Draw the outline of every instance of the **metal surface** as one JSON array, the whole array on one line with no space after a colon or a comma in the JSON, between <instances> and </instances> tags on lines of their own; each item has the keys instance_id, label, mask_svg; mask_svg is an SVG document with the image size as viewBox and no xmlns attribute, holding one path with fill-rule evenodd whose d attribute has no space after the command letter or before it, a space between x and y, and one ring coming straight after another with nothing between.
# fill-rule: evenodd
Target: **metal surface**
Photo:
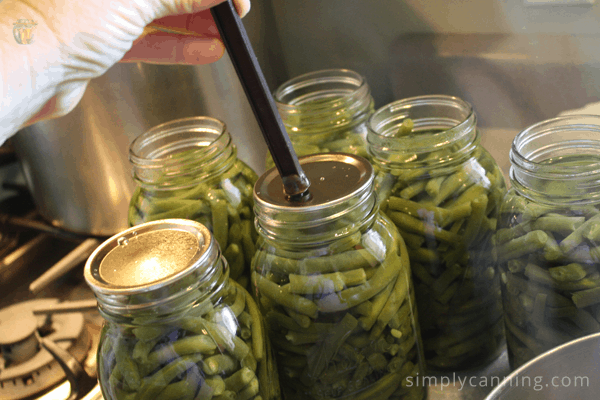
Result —
<instances>
[{"instance_id":1,"label":"metal surface","mask_svg":"<svg viewBox=\"0 0 600 400\"><path fill-rule=\"evenodd\" d=\"M596 400L600 391L600 332L592 335L570 342L555 348L535 358L512 373L495 389L490 393L486 400L542 400L565 399Z\"/></svg>"},{"instance_id":2,"label":"metal surface","mask_svg":"<svg viewBox=\"0 0 600 400\"><path fill-rule=\"evenodd\" d=\"M67 400L76 400L79 396L78 377L85 372L79 362L69 353L50 340L43 338L35 331L35 335L41 346L52 355L62 368L70 384L70 394Z\"/></svg>"},{"instance_id":3,"label":"metal surface","mask_svg":"<svg viewBox=\"0 0 600 400\"><path fill-rule=\"evenodd\" d=\"M97 296L120 295L118 301L125 301L124 296L142 293L150 298L154 290L158 290L177 281L201 265L209 255L209 251L214 244L212 236L206 227L194 221L179 219L171 219L140 224L112 237L99 246L89 258L86 264L84 272L85 279Z\"/></svg>"},{"instance_id":4,"label":"metal surface","mask_svg":"<svg viewBox=\"0 0 600 400\"><path fill-rule=\"evenodd\" d=\"M299 161L311 183L311 199L303 203L290 203L282 189L283 185L281 177L276 169L272 169L260 177L255 186L256 200L262 204L266 204L270 208L293 208L301 206L303 210L310 210L325 207L335 202L342 202L346 199L353 196L373 180L373 170L368 161L361 157L338 153L330 153L302 157Z\"/></svg>"},{"instance_id":5,"label":"metal surface","mask_svg":"<svg viewBox=\"0 0 600 400\"><path fill-rule=\"evenodd\" d=\"M100 243L97 239L89 238L81 243L67 255L45 272L41 276L31 283L29 290L34 294L38 293L49 284L62 276L72 269L81 264L95 249Z\"/></svg>"},{"instance_id":6,"label":"metal surface","mask_svg":"<svg viewBox=\"0 0 600 400\"><path fill-rule=\"evenodd\" d=\"M48 306L39 306L35 307L32 311L34 315L47 315L63 313L68 313L88 311L95 311L97 308L97 303L95 299L90 300L68 301L50 305Z\"/></svg>"},{"instance_id":7,"label":"metal surface","mask_svg":"<svg viewBox=\"0 0 600 400\"><path fill-rule=\"evenodd\" d=\"M41 215L55 226L74 232L102 236L110 236L127 228L127 211L134 188L128 156L129 145L134 138L155 126L175 119L203 115L214 117L225 121L238 148L238 157L257 171L263 170L266 147L260 136L258 126L227 56L218 62L201 66L179 66L132 64L117 64L102 76L91 81L82 99L72 112L61 118L41 122L23 130L13 137L14 146L21 163L25 178Z\"/></svg>"}]
</instances>

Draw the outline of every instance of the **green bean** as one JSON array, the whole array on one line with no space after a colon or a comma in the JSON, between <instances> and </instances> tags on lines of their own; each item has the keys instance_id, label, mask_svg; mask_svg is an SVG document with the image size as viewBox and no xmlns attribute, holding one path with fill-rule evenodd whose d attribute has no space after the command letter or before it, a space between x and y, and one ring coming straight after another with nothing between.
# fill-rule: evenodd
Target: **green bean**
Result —
<instances>
[{"instance_id":1,"label":"green bean","mask_svg":"<svg viewBox=\"0 0 600 400\"><path fill-rule=\"evenodd\" d=\"M366 331L370 331L387 302L393 287L396 286L392 283L389 283L386 288L374 297L373 304L372 313L369 315L360 317L359 320L362 329Z\"/></svg>"},{"instance_id":2,"label":"green bean","mask_svg":"<svg viewBox=\"0 0 600 400\"><path fill-rule=\"evenodd\" d=\"M288 308L285 308L286 313L300 326L303 328L307 328L311 325L312 321L311 320L308 316L300 314Z\"/></svg>"},{"instance_id":3,"label":"green bean","mask_svg":"<svg viewBox=\"0 0 600 400\"><path fill-rule=\"evenodd\" d=\"M215 239L223 249L226 249L228 244L228 233L229 229L228 224L227 203L223 200L218 199L210 201L211 212L212 218L212 231L214 235Z\"/></svg>"},{"instance_id":4,"label":"green bean","mask_svg":"<svg viewBox=\"0 0 600 400\"><path fill-rule=\"evenodd\" d=\"M574 263L564 266L560 266L549 268L548 271L550 275L555 281L562 282L569 282L578 281L582 279L587 275L587 272L580 264Z\"/></svg>"},{"instance_id":5,"label":"green bean","mask_svg":"<svg viewBox=\"0 0 600 400\"><path fill-rule=\"evenodd\" d=\"M223 254L228 261L230 268L230 276L234 279L239 279L242 275L244 271L244 255L239 245L235 243L231 243L225 250ZM237 228L232 228L232 230Z\"/></svg>"},{"instance_id":6,"label":"green bean","mask_svg":"<svg viewBox=\"0 0 600 400\"><path fill-rule=\"evenodd\" d=\"M344 272L336 272L327 274L311 275L301 275L291 274L288 276L290 283L290 292L297 294L327 294L340 291L348 287L355 286L366 283L366 275L364 269L360 268Z\"/></svg>"},{"instance_id":7,"label":"green bean","mask_svg":"<svg viewBox=\"0 0 600 400\"><path fill-rule=\"evenodd\" d=\"M208 375L214 375L218 373L222 373L229 374L237 370L238 366L237 361L233 358L227 355L222 354L218 354L208 358L203 361L202 370Z\"/></svg>"},{"instance_id":8,"label":"green bean","mask_svg":"<svg viewBox=\"0 0 600 400\"><path fill-rule=\"evenodd\" d=\"M193 367L198 362L202 360L202 355L191 355L189 356L183 356L175 360L157 372L147 378L139 389L137 399L142 400L152 400L158 396L175 377Z\"/></svg>"},{"instance_id":9,"label":"green bean","mask_svg":"<svg viewBox=\"0 0 600 400\"><path fill-rule=\"evenodd\" d=\"M590 289L578 291L572 295L572 299L574 304L579 308L583 308L600 303L600 286L596 287Z\"/></svg>"},{"instance_id":10,"label":"green bean","mask_svg":"<svg viewBox=\"0 0 600 400\"><path fill-rule=\"evenodd\" d=\"M310 349L307 355L308 360L308 364L303 374L302 378L304 382L315 382L327 366L336 353L338 349L352 333L359 323L351 314L346 313L342 319L322 341Z\"/></svg>"},{"instance_id":11,"label":"green bean","mask_svg":"<svg viewBox=\"0 0 600 400\"><path fill-rule=\"evenodd\" d=\"M259 251L257 255L258 259L263 261L273 271L282 274L289 274L306 275L321 274L350 271L361 268L366 270L379 264L377 260L368 250L364 249L348 251L326 257L318 257L306 258L298 261L291 258L286 258L277 256Z\"/></svg>"},{"instance_id":12,"label":"green bean","mask_svg":"<svg viewBox=\"0 0 600 400\"><path fill-rule=\"evenodd\" d=\"M391 196L388 199L388 210L400 211L415 218L425 218L430 215L434 221L441 225L441 222L448 218L449 211L445 209L437 207L425 206L419 203L399 197Z\"/></svg>"},{"instance_id":13,"label":"green bean","mask_svg":"<svg viewBox=\"0 0 600 400\"><path fill-rule=\"evenodd\" d=\"M431 236L444 242L455 243L459 241L459 236L451 233L438 227L423 222L406 214L394 211L387 213L393 222L399 226L399 228L410 232L422 234L426 236Z\"/></svg>"},{"instance_id":14,"label":"green bean","mask_svg":"<svg viewBox=\"0 0 600 400\"><path fill-rule=\"evenodd\" d=\"M316 301L318 310L325 312L331 312L342 311L351 308L372 297L381 291L389 281L397 277L398 268L392 264L401 262L397 255L393 254L380 265L374 276L362 285L346 289L338 293L325 296Z\"/></svg>"},{"instance_id":15,"label":"green bean","mask_svg":"<svg viewBox=\"0 0 600 400\"><path fill-rule=\"evenodd\" d=\"M227 390L222 394L218 396L214 397L213 396L213 400L236 400L237 398L237 393L230 391ZM195 400L202 400L205 398L198 396L197 396Z\"/></svg>"},{"instance_id":16,"label":"green bean","mask_svg":"<svg viewBox=\"0 0 600 400\"><path fill-rule=\"evenodd\" d=\"M472 209L471 218L467 222L463 235L465 245L468 247L478 239L478 233L481 231L484 219L485 219L485 211L487 207L488 199L487 195L481 195L473 200L471 203Z\"/></svg>"},{"instance_id":17,"label":"green bean","mask_svg":"<svg viewBox=\"0 0 600 400\"><path fill-rule=\"evenodd\" d=\"M495 244L498 246L517 238L526 234L527 233L532 231L532 226L531 222L525 222L514 226L515 227L510 228L506 228L498 229L494 236Z\"/></svg>"},{"instance_id":18,"label":"green bean","mask_svg":"<svg viewBox=\"0 0 600 400\"><path fill-rule=\"evenodd\" d=\"M239 392L255 378L255 373L248 368L242 368L224 380L225 385L226 389L235 392Z\"/></svg>"},{"instance_id":19,"label":"green bean","mask_svg":"<svg viewBox=\"0 0 600 400\"><path fill-rule=\"evenodd\" d=\"M344 400L360 400L383 399L389 398L399 385L402 377L402 373L390 373L381 378L376 383L357 393L350 395L335 398L337 399Z\"/></svg>"},{"instance_id":20,"label":"green bean","mask_svg":"<svg viewBox=\"0 0 600 400\"><path fill-rule=\"evenodd\" d=\"M181 399L188 400L192 400L197 386L192 384L187 380L183 380L178 382L170 384L164 389L160 392L159 397L162 400L177 400Z\"/></svg>"},{"instance_id":21,"label":"green bean","mask_svg":"<svg viewBox=\"0 0 600 400\"><path fill-rule=\"evenodd\" d=\"M414 197L424 191L427 182L423 180L421 180L413 183L402 190L400 192L400 197L401 197L405 199L410 199Z\"/></svg>"},{"instance_id":22,"label":"green bean","mask_svg":"<svg viewBox=\"0 0 600 400\"><path fill-rule=\"evenodd\" d=\"M249 353L241 360L240 365L242 368L247 367L251 370L256 373L256 371L258 364L252 353Z\"/></svg>"},{"instance_id":23,"label":"green bean","mask_svg":"<svg viewBox=\"0 0 600 400\"><path fill-rule=\"evenodd\" d=\"M371 337L373 338L379 335L395 314L397 314L400 307L407 297L409 286L409 281L410 277L406 274L410 269L409 262L408 251L404 242L400 237L398 241L401 251L400 262L402 266L397 278L394 288L377 319L376 327L372 330Z\"/></svg>"},{"instance_id":24,"label":"green bean","mask_svg":"<svg viewBox=\"0 0 600 400\"><path fill-rule=\"evenodd\" d=\"M584 238L584 234L590 229L594 228L600 219L600 214L598 214L593 217L589 219L584 223L582 224L568 236L561 241L560 246L561 250L565 253L568 253L577 247L581 243Z\"/></svg>"},{"instance_id":25,"label":"green bean","mask_svg":"<svg viewBox=\"0 0 600 400\"><path fill-rule=\"evenodd\" d=\"M205 379L206 384L213 390L213 397L218 396L224 393L225 389L225 385L224 381L222 377L218 375L213 375L215 376L210 376Z\"/></svg>"},{"instance_id":26,"label":"green bean","mask_svg":"<svg viewBox=\"0 0 600 400\"><path fill-rule=\"evenodd\" d=\"M417 249L421 247L425 242L425 238L422 236L415 234L403 231L400 231L400 235L402 236L406 243L408 247L415 249Z\"/></svg>"},{"instance_id":27,"label":"green bean","mask_svg":"<svg viewBox=\"0 0 600 400\"><path fill-rule=\"evenodd\" d=\"M216 349L217 345L215 343L210 337L203 335L196 335L185 337L174 342L163 346L148 355L147 361L140 364L145 371L153 371L162 364L183 355L202 354L209 354Z\"/></svg>"},{"instance_id":28,"label":"green bean","mask_svg":"<svg viewBox=\"0 0 600 400\"><path fill-rule=\"evenodd\" d=\"M480 181L483 177L479 176L474 176L475 174L464 169L463 169L447 177L441 185L438 195L433 200L434 204L438 205L445 201L451 194L459 194L461 193L470 186Z\"/></svg>"},{"instance_id":29,"label":"green bean","mask_svg":"<svg viewBox=\"0 0 600 400\"><path fill-rule=\"evenodd\" d=\"M285 381L284 385L301 397L328 399L362 391L369 381L377 384L389 362L401 349L402 344L385 340L391 336L387 321L400 314L404 329L410 332L414 319L414 305L404 301L409 292L408 282L409 276L408 250L401 237L384 249L380 249L381 237L363 235L349 247L329 246L324 250L293 253L264 247L258 251L254 264L262 276L253 278L264 311L270 337L279 357L280 374ZM317 314L302 313L290 303L291 296L298 296L294 301L309 302L317 307ZM414 339L404 345L407 352L416 345ZM371 341L370 333L380 330L380 334ZM368 356L377 369L373 369L365 360ZM270 289L260 290L265 280ZM416 352L410 354L413 361L417 356ZM392 230L391 222L386 220Z\"/></svg>"},{"instance_id":30,"label":"green bean","mask_svg":"<svg viewBox=\"0 0 600 400\"><path fill-rule=\"evenodd\" d=\"M427 193L430 197L436 197L439 193L442 182L445 180L445 176L438 176L440 177L430 179L427 183L425 189Z\"/></svg>"},{"instance_id":31,"label":"green bean","mask_svg":"<svg viewBox=\"0 0 600 400\"><path fill-rule=\"evenodd\" d=\"M243 289L234 283L233 288L235 292L235 299L233 304L229 308L233 314L236 318L244 311L246 303L246 297Z\"/></svg>"},{"instance_id":32,"label":"green bean","mask_svg":"<svg viewBox=\"0 0 600 400\"><path fill-rule=\"evenodd\" d=\"M255 283L255 286L266 296L281 303L283 305L295 311L308 316L312 318L316 318L318 311L318 307L311 301L303 297L291 293L288 285L284 286L280 286L259 275L254 271L252 274L252 279Z\"/></svg>"},{"instance_id":33,"label":"green bean","mask_svg":"<svg viewBox=\"0 0 600 400\"><path fill-rule=\"evenodd\" d=\"M136 337L136 338L142 341L150 341L159 338L167 332L168 328L161 326L140 326L133 328L132 332Z\"/></svg>"},{"instance_id":34,"label":"green bean","mask_svg":"<svg viewBox=\"0 0 600 400\"><path fill-rule=\"evenodd\" d=\"M532 253L544 247L549 236L543 231L537 230L536 231L532 231L518 238L513 239L501 246L498 252L498 260L501 262L508 259L517 258L527 254Z\"/></svg>"},{"instance_id":35,"label":"green bean","mask_svg":"<svg viewBox=\"0 0 600 400\"><path fill-rule=\"evenodd\" d=\"M246 304L249 313L252 319L252 345L254 357L259 363L263 360L265 351L264 346L264 337L262 323L261 324L262 319L258 307L254 301L251 296L245 296L246 300Z\"/></svg>"},{"instance_id":36,"label":"green bean","mask_svg":"<svg viewBox=\"0 0 600 400\"><path fill-rule=\"evenodd\" d=\"M566 236L570 234L585 222L585 217L568 217L557 214L546 214L546 216L536 219L532 226L533 229L537 230L541 230L559 233L564 236Z\"/></svg>"},{"instance_id":37,"label":"green bean","mask_svg":"<svg viewBox=\"0 0 600 400\"><path fill-rule=\"evenodd\" d=\"M249 347L238 337L231 334L224 326L215 324L200 317L185 317L181 321L177 322L186 330L199 334L207 334L220 346L224 347L229 352L238 360L242 360L250 351Z\"/></svg>"},{"instance_id":38,"label":"green bean","mask_svg":"<svg viewBox=\"0 0 600 400\"><path fill-rule=\"evenodd\" d=\"M600 325L596 319L592 315L586 311L579 308L577 313L568 317L572 321L581 329L583 330L584 334L589 334L594 333L600 331Z\"/></svg>"},{"instance_id":39,"label":"green bean","mask_svg":"<svg viewBox=\"0 0 600 400\"><path fill-rule=\"evenodd\" d=\"M118 368L128 387L136 391L141 385L141 379L137 365L129 356L129 346L125 340L119 340L115 347L115 356Z\"/></svg>"},{"instance_id":40,"label":"green bean","mask_svg":"<svg viewBox=\"0 0 600 400\"><path fill-rule=\"evenodd\" d=\"M132 356L133 360L139 363L144 363L147 359L151 351L162 338L161 335L157 337L148 341L139 340L133 347Z\"/></svg>"}]
</instances>

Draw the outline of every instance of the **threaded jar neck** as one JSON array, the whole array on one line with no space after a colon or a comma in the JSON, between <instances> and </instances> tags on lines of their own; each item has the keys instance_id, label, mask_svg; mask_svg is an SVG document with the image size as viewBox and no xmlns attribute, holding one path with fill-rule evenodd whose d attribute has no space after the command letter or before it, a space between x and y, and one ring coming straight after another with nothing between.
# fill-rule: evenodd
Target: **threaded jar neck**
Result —
<instances>
[{"instance_id":1,"label":"threaded jar neck","mask_svg":"<svg viewBox=\"0 0 600 400\"><path fill-rule=\"evenodd\" d=\"M176 120L159 125L139 136L133 141L130 147L129 156L133 169L133 178L140 186L160 190L174 190L187 188L220 175L232 167L237 157L237 152L226 126L222 121L208 117L193 117Z\"/></svg>"},{"instance_id":2,"label":"threaded jar neck","mask_svg":"<svg viewBox=\"0 0 600 400\"><path fill-rule=\"evenodd\" d=\"M258 232L265 240L274 242L279 247L287 247L291 248L321 246L327 243L342 239L367 227L373 222L379 209L373 187L374 178L372 166L364 158L340 153L327 153L300 158L301 165L311 182L312 199L304 203L285 202L282 198L281 179L277 179L278 174L275 169L269 171L259 178L256 184L254 193L255 207L255 221Z\"/></svg>"},{"instance_id":3,"label":"threaded jar neck","mask_svg":"<svg viewBox=\"0 0 600 400\"><path fill-rule=\"evenodd\" d=\"M419 168L439 169L456 168L472 155L480 141L476 126L476 116L470 104L456 97L441 95L428 95L409 98L393 102L377 110L369 119L367 139L369 151L376 165L385 170L404 168ZM413 126L410 134L399 134L404 122L411 119Z\"/></svg>"},{"instance_id":4,"label":"threaded jar neck","mask_svg":"<svg viewBox=\"0 0 600 400\"><path fill-rule=\"evenodd\" d=\"M289 134L292 138L304 135L348 129L365 122L372 111L373 103L369 87L364 77L354 71L342 69L330 69L303 74L284 83L275 91L274 96L278 110Z\"/></svg>"},{"instance_id":5,"label":"threaded jar neck","mask_svg":"<svg viewBox=\"0 0 600 400\"><path fill-rule=\"evenodd\" d=\"M591 204L600 202L600 116L590 115L574 115L555 118L538 123L522 131L514 138L510 152L510 179L512 187L524 196L538 202L552 204L558 203L569 204Z\"/></svg>"}]
</instances>

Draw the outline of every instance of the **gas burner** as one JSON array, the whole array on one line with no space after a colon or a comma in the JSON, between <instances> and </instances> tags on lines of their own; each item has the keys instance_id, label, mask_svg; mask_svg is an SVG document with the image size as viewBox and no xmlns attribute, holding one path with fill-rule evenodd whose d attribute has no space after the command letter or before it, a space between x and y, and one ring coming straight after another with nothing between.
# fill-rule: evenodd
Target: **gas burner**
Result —
<instances>
[{"instance_id":1,"label":"gas burner","mask_svg":"<svg viewBox=\"0 0 600 400\"><path fill-rule=\"evenodd\" d=\"M0 400L10 400L27 398L43 392L65 379L65 374L59 363L52 354L40 346L40 338L54 343L64 350L69 352L77 361L82 362L86 357L90 349L91 341L88 331L84 325L84 316L81 312L58 313L52 314L46 311L36 316L35 311L52 309L59 303L58 299L46 298L27 301L15 304L0 310Z\"/></svg>"}]
</instances>

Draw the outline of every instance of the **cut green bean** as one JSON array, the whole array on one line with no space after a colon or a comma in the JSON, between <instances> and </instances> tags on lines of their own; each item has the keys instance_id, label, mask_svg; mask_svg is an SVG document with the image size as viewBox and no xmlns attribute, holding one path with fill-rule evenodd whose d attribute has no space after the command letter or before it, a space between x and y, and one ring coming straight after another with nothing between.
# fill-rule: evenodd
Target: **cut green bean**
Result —
<instances>
[{"instance_id":1,"label":"cut green bean","mask_svg":"<svg viewBox=\"0 0 600 400\"><path fill-rule=\"evenodd\" d=\"M328 274L310 275L301 275L291 274L288 276L290 283L290 292L297 294L326 294L340 291L348 287L360 285L365 283L367 279L364 269L360 268L344 272L336 272Z\"/></svg>"}]
</instances>

